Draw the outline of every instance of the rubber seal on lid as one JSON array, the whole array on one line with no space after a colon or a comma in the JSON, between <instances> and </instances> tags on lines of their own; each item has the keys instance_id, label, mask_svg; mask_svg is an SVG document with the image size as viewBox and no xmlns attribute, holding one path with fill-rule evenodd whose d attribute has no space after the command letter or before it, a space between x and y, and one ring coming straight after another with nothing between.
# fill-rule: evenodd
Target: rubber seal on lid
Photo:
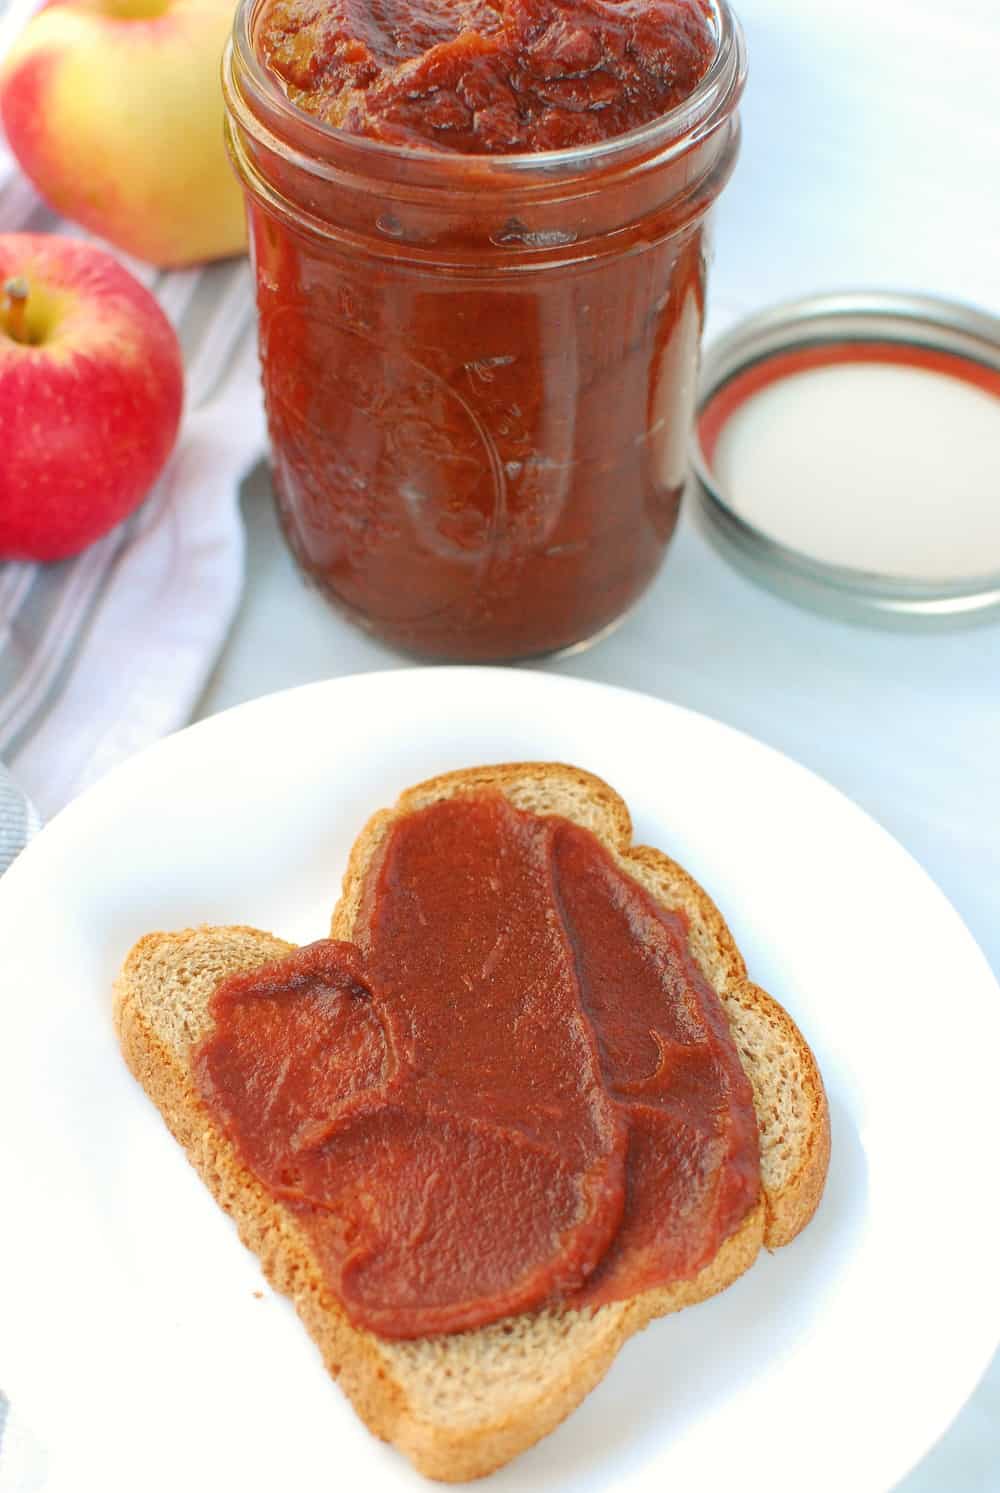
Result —
<instances>
[{"instance_id":1,"label":"rubber seal on lid","mask_svg":"<svg viewBox=\"0 0 1000 1493\"><path fill-rule=\"evenodd\" d=\"M721 551L756 580L806 606L861 620L886 623L962 621L1000 608L1000 321L966 306L928 298L856 291L786 303L751 318L707 349L691 457L705 531Z\"/></svg>"}]
</instances>

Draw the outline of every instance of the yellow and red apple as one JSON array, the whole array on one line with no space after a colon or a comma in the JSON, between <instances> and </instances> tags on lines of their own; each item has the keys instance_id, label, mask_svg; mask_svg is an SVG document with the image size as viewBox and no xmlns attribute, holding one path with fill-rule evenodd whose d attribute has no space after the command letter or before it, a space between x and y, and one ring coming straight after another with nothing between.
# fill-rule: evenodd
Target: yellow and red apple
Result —
<instances>
[{"instance_id":1,"label":"yellow and red apple","mask_svg":"<svg viewBox=\"0 0 1000 1493\"><path fill-rule=\"evenodd\" d=\"M221 54L232 23L233 0L52 0L31 20L5 60L0 78L0 117L11 148L25 172L54 209L131 254L163 267L176 267L241 252L246 242L241 194L226 157L223 136L223 104L219 74Z\"/></svg>"},{"instance_id":2,"label":"yellow and red apple","mask_svg":"<svg viewBox=\"0 0 1000 1493\"><path fill-rule=\"evenodd\" d=\"M49 235L0 234L0 557L47 561L74 555L121 520L141 502L165 464L175 441L182 407L183 371L177 336L152 295L109 254L88 244Z\"/></svg>"}]
</instances>

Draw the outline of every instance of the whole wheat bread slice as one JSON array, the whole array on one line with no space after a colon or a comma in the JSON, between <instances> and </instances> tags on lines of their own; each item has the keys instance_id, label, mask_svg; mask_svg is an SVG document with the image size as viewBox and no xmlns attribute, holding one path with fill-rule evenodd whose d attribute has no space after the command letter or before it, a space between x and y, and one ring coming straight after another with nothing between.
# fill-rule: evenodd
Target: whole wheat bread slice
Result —
<instances>
[{"instance_id":1,"label":"whole wheat bread slice","mask_svg":"<svg viewBox=\"0 0 1000 1493\"><path fill-rule=\"evenodd\" d=\"M808 1045L787 1013L748 978L744 962L720 913L702 888L678 865L656 849L631 846L631 823L626 804L601 780L575 767L546 763L477 768L436 778L404 792L394 809L375 814L355 843L330 929L333 938L352 938L366 866L395 818L446 796L497 788L518 808L561 815L594 831L627 872L669 907L687 913L692 953L721 1000L742 1062L752 1085L761 1141L762 1200L706 1267L692 1279L593 1310L549 1310L508 1319L468 1333L394 1342L352 1327L323 1280L308 1242L292 1214L272 1198L239 1161L229 1141L212 1122L195 1088L189 1060L192 1048L210 1029L209 998L224 977L288 955L292 945L250 927L204 928L146 935L130 952L116 986L115 1019L125 1059L218 1202L234 1217L243 1242L256 1253L271 1284L291 1298L325 1360L371 1431L399 1447L426 1476L453 1482L484 1475L504 1464L557 1426L601 1379L625 1340L653 1319L719 1292L750 1266L762 1245L772 1250L789 1242L809 1221L822 1195L829 1155L828 1108L820 1074Z\"/></svg>"}]
</instances>

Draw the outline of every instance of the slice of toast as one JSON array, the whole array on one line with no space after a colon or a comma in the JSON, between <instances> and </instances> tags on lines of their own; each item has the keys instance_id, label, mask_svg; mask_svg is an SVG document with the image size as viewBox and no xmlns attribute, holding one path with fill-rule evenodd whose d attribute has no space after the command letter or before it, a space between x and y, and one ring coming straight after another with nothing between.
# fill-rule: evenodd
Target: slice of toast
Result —
<instances>
[{"instance_id":1,"label":"slice of toast","mask_svg":"<svg viewBox=\"0 0 1000 1493\"><path fill-rule=\"evenodd\" d=\"M545 1309L465 1333L395 1342L352 1327L322 1276L307 1240L292 1214L273 1199L246 1169L203 1106L191 1073L190 1052L210 1028L209 997L224 978L289 954L292 945L249 927L209 928L146 935L130 952L115 988L115 1019L125 1059L219 1203L229 1212L275 1288L289 1295L327 1363L371 1431L400 1448L424 1475L446 1481L466 1480L495 1470L557 1426L601 1379L624 1341L651 1320L721 1291L751 1265L761 1245L772 1249L788 1243L812 1217L823 1190L829 1155L829 1117L822 1081L811 1051L787 1012L748 979L744 963L722 916L704 891L681 867L657 850L631 845L631 823L626 804L601 780L579 769L545 762L473 769L438 777L404 792L394 809L375 814L354 844L330 936L352 939L366 867L396 817L457 793L499 788L517 808L566 817L594 831L624 869L667 907L684 911L689 921L691 951L722 1002L742 1062L752 1085L761 1139L761 1202L696 1277L594 1310Z\"/></svg>"}]
</instances>

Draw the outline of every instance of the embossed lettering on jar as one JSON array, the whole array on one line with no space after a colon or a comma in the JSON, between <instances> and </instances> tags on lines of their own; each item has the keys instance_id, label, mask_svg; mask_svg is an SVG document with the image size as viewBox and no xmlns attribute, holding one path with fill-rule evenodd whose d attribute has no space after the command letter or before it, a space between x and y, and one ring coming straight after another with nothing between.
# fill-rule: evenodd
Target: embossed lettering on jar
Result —
<instances>
[{"instance_id":1,"label":"embossed lettering on jar","mask_svg":"<svg viewBox=\"0 0 1000 1493\"><path fill-rule=\"evenodd\" d=\"M622 616L655 576L674 527L683 486L704 303L706 215L734 166L744 62L740 32L728 8L695 0L499 0L470 0L454 33L456 11L425 3L394 26L358 0L242 0L224 70L231 151L246 188L258 290L261 360L280 519L300 566L348 617L395 646L426 656L476 660L524 658L588 640ZM559 76L551 55L560 49L580 75Z\"/></svg>"}]
</instances>

